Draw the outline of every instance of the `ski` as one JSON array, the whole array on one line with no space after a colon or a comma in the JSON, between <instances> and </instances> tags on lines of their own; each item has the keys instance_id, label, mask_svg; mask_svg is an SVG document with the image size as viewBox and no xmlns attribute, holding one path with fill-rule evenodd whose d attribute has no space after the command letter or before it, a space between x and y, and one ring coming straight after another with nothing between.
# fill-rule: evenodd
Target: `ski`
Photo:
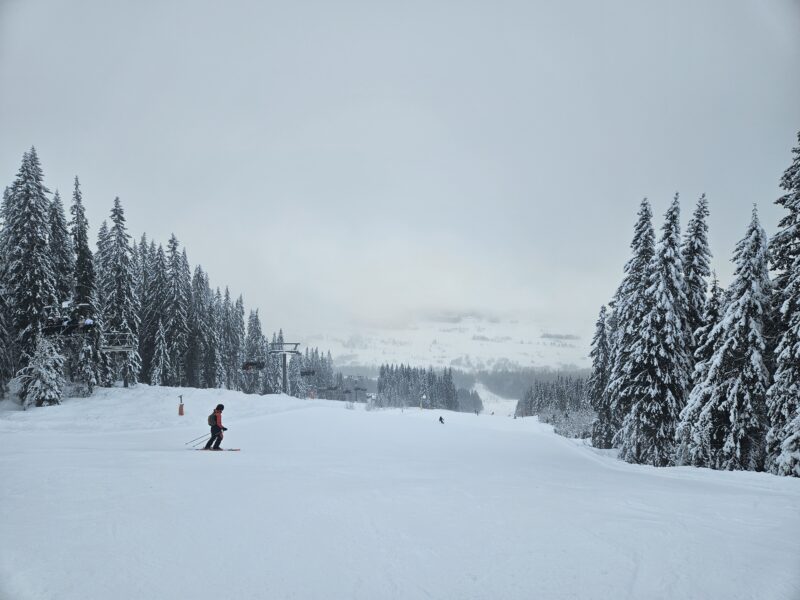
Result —
<instances>
[{"instance_id":1,"label":"ski","mask_svg":"<svg viewBox=\"0 0 800 600\"><path fill-rule=\"evenodd\" d=\"M206 450L205 448L195 448L191 450L202 451L207 451L211 452L220 451L241 451L241 449L239 448L228 448L217 450L209 450L211 449Z\"/></svg>"}]
</instances>

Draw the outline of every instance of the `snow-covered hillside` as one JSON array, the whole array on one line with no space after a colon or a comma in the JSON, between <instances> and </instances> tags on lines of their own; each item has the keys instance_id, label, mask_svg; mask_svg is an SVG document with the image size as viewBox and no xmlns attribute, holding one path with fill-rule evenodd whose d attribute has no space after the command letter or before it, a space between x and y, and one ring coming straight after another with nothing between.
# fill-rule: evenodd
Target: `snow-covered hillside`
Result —
<instances>
[{"instance_id":1,"label":"snow-covered hillside","mask_svg":"<svg viewBox=\"0 0 800 600\"><path fill-rule=\"evenodd\" d=\"M473 316L453 317L451 321L427 321L401 328L359 328L357 335L350 331L330 331L299 334L299 340L306 346L316 346L331 351L337 366L378 366L385 363L409 364L416 366L452 367L465 371L497 368L588 366L589 341L580 337L573 332L560 333L544 328L539 324L520 321L504 321Z\"/></svg>"},{"instance_id":2,"label":"snow-covered hillside","mask_svg":"<svg viewBox=\"0 0 800 600\"><path fill-rule=\"evenodd\" d=\"M61 406L19 412L0 402L0 435L5 443L0 458L0 597L5 600L276 599L532 599L734 599L797 600L800 590L800 480L749 472L718 472L688 468L657 469L629 465L557 436L534 419L410 410L367 411L328 401L301 401L281 396L247 396L234 392L143 387L99 391L92 399L69 399ZM219 401L225 403L226 446L243 448L241 452L187 452L184 442L205 432L205 417ZM178 393L184 394L186 416L177 416Z\"/></svg>"},{"instance_id":3,"label":"snow-covered hillside","mask_svg":"<svg viewBox=\"0 0 800 600\"><path fill-rule=\"evenodd\" d=\"M504 398L492 392L486 385L479 381L473 387L473 391L477 392L481 398L483 403L485 413L489 415L514 417L518 400Z\"/></svg>"}]
</instances>

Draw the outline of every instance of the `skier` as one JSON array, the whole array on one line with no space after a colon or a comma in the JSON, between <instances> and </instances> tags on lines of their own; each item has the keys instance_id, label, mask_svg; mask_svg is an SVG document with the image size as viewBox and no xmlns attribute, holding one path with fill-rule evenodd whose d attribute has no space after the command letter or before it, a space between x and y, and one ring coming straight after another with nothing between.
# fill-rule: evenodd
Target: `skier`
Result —
<instances>
[{"instance_id":1,"label":"skier","mask_svg":"<svg viewBox=\"0 0 800 600\"><path fill-rule=\"evenodd\" d=\"M223 438L223 432L228 430L222 424L222 412L224 409L224 404L218 404L213 413L208 417L208 421L211 428L211 436L204 449L209 450L221 450L220 445Z\"/></svg>"},{"instance_id":2,"label":"skier","mask_svg":"<svg viewBox=\"0 0 800 600\"><path fill-rule=\"evenodd\" d=\"M439 417L439 422L442 424L444 424L444 420L442 416Z\"/></svg>"}]
</instances>

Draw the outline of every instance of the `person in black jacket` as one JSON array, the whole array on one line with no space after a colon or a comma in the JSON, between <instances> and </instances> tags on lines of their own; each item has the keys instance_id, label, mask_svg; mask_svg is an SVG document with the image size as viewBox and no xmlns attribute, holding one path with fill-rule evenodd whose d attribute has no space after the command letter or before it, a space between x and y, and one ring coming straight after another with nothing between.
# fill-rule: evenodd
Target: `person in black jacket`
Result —
<instances>
[{"instance_id":1,"label":"person in black jacket","mask_svg":"<svg viewBox=\"0 0 800 600\"><path fill-rule=\"evenodd\" d=\"M209 450L222 450L220 446L223 438L223 432L228 430L222 424L222 412L225 406L219 403L214 411L208 419L211 430L211 436L204 449Z\"/></svg>"}]
</instances>

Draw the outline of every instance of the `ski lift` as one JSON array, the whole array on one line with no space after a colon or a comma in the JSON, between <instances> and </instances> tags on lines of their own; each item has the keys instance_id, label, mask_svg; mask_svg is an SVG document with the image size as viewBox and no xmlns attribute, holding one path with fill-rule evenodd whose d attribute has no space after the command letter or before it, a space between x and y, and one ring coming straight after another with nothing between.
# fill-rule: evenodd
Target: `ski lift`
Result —
<instances>
[{"instance_id":1,"label":"ski lift","mask_svg":"<svg viewBox=\"0 0 800 600\"><path fill-rule=\"evenodd\" d=\"M100 350L105 353L126 353L135 351L135 341L133 333L103 332L100 339Z\"/></svg>"},{"instance_id":2,"label":"ski lift","mask_svg":"<svg viewBox=\"0 0 800 600\"><path fill-rule=\"evenodd\" d=\"M83 336L92 332L95 328L95 322L91 315L91 306L87 304L78 304L73 306L72 301L66 301L58 305L44 307L47 314L45 323L42 329L42 334L47 337L64 339L75 336Z\"/></svg>"},{"instance_id":3,"label":"ski lift","mask_svg":"<svg viewBox=\"0 0 800 600\"><path fill-rule=\"evenodd\" d=\"M261 370L266 367L266 363L262 361L245 361L242 365L242 370L246 372L253 370Z\"/></svg>"}]
</instances>

